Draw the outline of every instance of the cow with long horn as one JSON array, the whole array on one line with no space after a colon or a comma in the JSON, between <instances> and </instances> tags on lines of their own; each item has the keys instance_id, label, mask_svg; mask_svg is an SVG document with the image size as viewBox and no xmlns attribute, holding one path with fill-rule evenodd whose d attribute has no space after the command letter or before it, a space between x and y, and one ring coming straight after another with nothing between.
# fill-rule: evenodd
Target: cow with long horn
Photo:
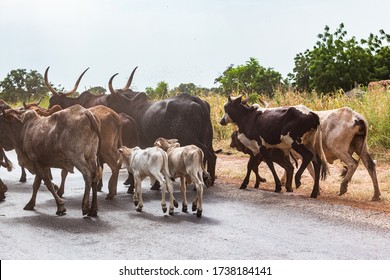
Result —
<instances>
[{"instance_id":1,"label":"cow with long horn","mask_svg":"<svg viewBox=\"0 0 390 280\"><path fill-rule=\"evenodd\" d=\"M207 166L207 170L210 175L210 183L213 184L215 177L216 156L212 146L213 132L210 116L210 105L205 101L198 97L187 94L183 94L158 101L150 101L145 92L135 92L130 89L136 67L131 74L124 88L115 90L112 84L114 78L117 74L113 75L109 81L109 89L111 94L107 96L107 106L118 112L124 113L132 117L136 122L139 135L139 145L144 148L153 145L156 139L163 137L167 139L177 139L183 146L193 144L199 147L203 152Z\"/></svg>"}]
</instances>

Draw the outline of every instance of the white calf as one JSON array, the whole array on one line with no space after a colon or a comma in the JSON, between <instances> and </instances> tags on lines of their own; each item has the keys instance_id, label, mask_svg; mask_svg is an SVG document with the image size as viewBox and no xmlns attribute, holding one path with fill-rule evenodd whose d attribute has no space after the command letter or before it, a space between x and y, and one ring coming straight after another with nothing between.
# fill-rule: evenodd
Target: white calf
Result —
<instances>
[{"instance_id":1,"label":"white calf","mask_svg":"<svg viewBox=\"0 0 390 280\"><path fill-rule=\"evenodd\" d=\"M143 206L141 182L147 177L149 177L153 183L156 179L162 187L162 199L161 203L164 214L167 210L165 195L167 187L170 195L169 215L173 215L174 209L173 187L170 179L174 180L171 176L168 169L168 157L166 152L157 147L142 149L138 147L130 148L123 146L119 149L122 162L126 167L129 172L133 174L135 187L134 198L134 203L137 207L137 211L142 211Z\"/></svg>"},{"instance_id":2,"label":"white calf","mask_svg":"<svg viewBox=\"0 0 390 280\"><path fill-rule=\"evenodd\" d=\"M175 178L180 178L180 189L183 200L182 211L187 212L186 182L189 183L193 182L195 185L197 193L192 205L192 211L197 210L197 216L201 217L203 209L202 206L203 186L205 185L203 179L203 174L207 173L204 167L203 160L204 162L204 155L201 149L194 145L189 145L181 147L177 139L169 139L159 138L155 141L154 145L161 148L168 153L169 173Z\"/></svg>"}]
</instances>

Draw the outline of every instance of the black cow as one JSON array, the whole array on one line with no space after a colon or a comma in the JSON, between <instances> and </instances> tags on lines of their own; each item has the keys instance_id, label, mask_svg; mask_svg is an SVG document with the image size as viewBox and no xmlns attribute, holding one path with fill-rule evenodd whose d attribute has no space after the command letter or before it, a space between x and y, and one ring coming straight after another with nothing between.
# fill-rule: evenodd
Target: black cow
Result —
<instances>
[{"instance_id":1,"label":"black cow","mask_svg":"<svg viewBox=\"0 0 390 280\"><path fill-rule=\"evenodd\" d=\"M225 113L221 121L221 125L226 125L229 123L237 123L239 130L239 134L238 139L256 155L261 152L274 177L275 183L275 191L281 191L281 183L274 168L269 149L274 148L282 149L285 155L289 155L290 150L293 149L302 156L302 163L295 176L295 182L297 189L301 184L301 175L311 160L314 166L315 174L315 180L312 192L310 197L316 198L319 192L319 183L322 161L324 157L321 144L316 145L317 133L321 133L319 129L320 125L319 116L304 106L275 108L271 110L259 110L255 107L250 107L242 103L241 96L233 100L229 95L228 101L224 107ZM291 188L289 180L287 180L286 187ZM323 167L322 174L324 177L326 168Z\"/></svg>"},{"instance_id":2,"label":"black cow","mask_svg":"<svg viewBox=\"0 0 390 280\"><path fill-rule=\"evenodd\" d=\"M119 113L122 112L132 117L136 122L139 135L139 145L143 148L153 146L155 140L160 137L168 139L178 139L182 146L193 144L202 149L207 163L207 170L210 175L210 184L213 184L215 177L216 156L212 146L213 132L210 117L210 108L209 104L198 97L187 94L183 94L159 101L150 101L145 92L135 92L130 89L131 82L135 69L134 69L126 86L122 89L114 90L112 83L113 78L118 74L113 75L109 82L109 87L111 94L107 96L107 106Z\"/></svg>"}]
</instances>

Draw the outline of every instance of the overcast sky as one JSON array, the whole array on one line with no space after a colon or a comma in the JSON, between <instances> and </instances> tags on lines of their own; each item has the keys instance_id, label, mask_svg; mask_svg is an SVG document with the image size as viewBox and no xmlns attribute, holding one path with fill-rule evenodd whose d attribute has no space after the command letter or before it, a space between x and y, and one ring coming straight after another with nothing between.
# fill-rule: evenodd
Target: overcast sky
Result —
<instances>
[{"instance_id":1,"label":"overcast sky","mask_svg":"<svg viewBox=\"0 0 390 280\"><path fill-rule=\"evenodd\" d=\"M231 64L237 65L244 64L251 57L257 58L261 66L273 68L285 77L293 70L295 54L312 48L327 24L333 33L340 24L344 22L348 37L367 38L370 33L379 34L379 28L390 34L390 0L353 1L333 0L322 1L310 0L177 0L0 0L0 81L11 71L19 68L36 70L43 74L47 66L50 66L49 78L52 83L70 89L83 70L90 66L79 87L80 91L96 86L107 87L108 79L115 73L119 73L114 82L114 87L123 87L133 68L139 66L131 88L142 91L149 86L155 87L159 81L166 81L172 89L182 83L193 83L199 86L210 87L216 86L213 81Z\"/></svg>"}]
</instances>

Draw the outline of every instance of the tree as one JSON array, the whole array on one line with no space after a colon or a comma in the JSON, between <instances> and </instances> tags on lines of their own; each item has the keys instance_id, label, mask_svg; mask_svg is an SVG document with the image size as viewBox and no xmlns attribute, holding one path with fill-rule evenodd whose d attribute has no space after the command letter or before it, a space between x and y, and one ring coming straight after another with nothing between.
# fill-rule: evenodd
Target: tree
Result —
<instances>
[{"instance_id":1,"label":"tree","mask_svg":"<svg viewBox=\"0 0 390 280\"><path fill-rule=\"evenodd\" d=\"M223 91L225 94L229 94L232 92L238 92L243 93L249 95L253 93L263 93L271 96L275 88L281 85L282 81L282 75L271 68L266 68L260 65L257 59L253 58L250 58L245 65L239 65L235 68L232 64L225 70L221 76L215 79L215 83L220 83Z\"/></svg>"},{"instance_id":2,"label":"tree","mask_svg":"<svg viewBox=\"0 0 390 280\"><path fill-rule=\"evenodd\" d=\"M289 74L289 78L297 89L301 91L310 91L314 90L324 93L328 93L340 89L347 91L353 88L356 83L366 85L371 81L375 80L388 79L390 72L390 50L389 46L383 46L384 41L390 42L390 36L380 29L380 36L371 34L367 40L360 40L359 43L355 37L347 39L347 33L344 29L344 24L341 23L337 30L332 34L328 26L325 27L324 33L318 35L318 40L312 50L307 50L303 53L296 54L295 60L295 66L293 70L293 74Z\"/></svg>"},{"instance_id":3,"label":"tree","mask_svg":"<svg viewBox=\"0 0 390 280\"><path fill-rule=\"evenodd\" d=\"M44 83L42 75L35 70L31 70L27 73L26 69L18 69L16 70L12 70L3 81L0 82L0 98L4 99L6 102L15 103L19 101L28 102L37 100L43 97L47 94L47 89Z\"/></svg>"},{"instance_id":4,"label":"tree","mask_svg":"<svg viewBox=\"0 0 390 280\"><path fill-rule=\"evenodd\" d=\"M147 87L145 91L149 98L154 99L163 99L167 97L168 97L169 88L168 83L162 81L158 83L156 88L154 89L151 87Z\"/></svg>"},{"instance_id":5,"label":"tree","mask_svg":"<svg viewBox=\"0 0 390 280\"><path fill-rule=\"evenodd\" d=\"M88 91L95 95L99 95L104 94L106 93L106 89L104 87L98 86L94 86L96 87L91 87Z\"/></svg>"}]
</instances>

